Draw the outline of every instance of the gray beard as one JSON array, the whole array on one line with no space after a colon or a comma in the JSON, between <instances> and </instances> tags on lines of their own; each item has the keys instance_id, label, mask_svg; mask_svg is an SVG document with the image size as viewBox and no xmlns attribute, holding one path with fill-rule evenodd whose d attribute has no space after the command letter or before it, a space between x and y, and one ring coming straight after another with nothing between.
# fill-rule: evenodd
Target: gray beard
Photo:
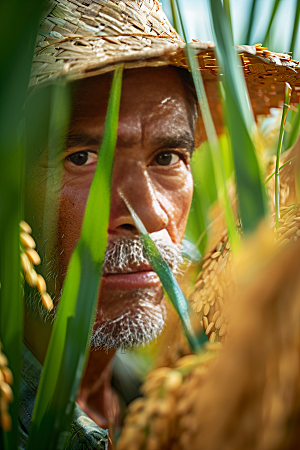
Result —
<instances>
[{"instance_id":1,"label":"gray beard","mask_svg":"<svg viewBox=\"0 0 300 450\"><path fill-rule=\"evenodd\" d=\"M100 311L101 321L95 324L91 334L90 345L94 350L103 349L109 350L115 348L123 350L143 346L157 338L164 328L166 313L166 309L163 301L157 305L151 300L154 295L152 289L139 289L133 293L131 307L125 308L120 316L113 319L109 318L102 310Z\"/></svg>"},{"instance_id":2,"label":"gray beard","mask_svg":"<svg viewBox=\"0 0 300 450\"><path fill-rule=\"evenodd\" d=\"M90 346L95 349L110 349L115 348L123 350L144 345L156 339L164 328L166 309L163 301L156 305L152 299L155 295L155 291L149 289L139 289L130 294L131 308L126 307L119 317L110 318L102 308L98 313L101 317L100 321L94 322L90 339ZM149 263L143 252L143 245L140 237L116 239L109 243L105 254L104 270L109 273L134 272L140 265ZM53 322L59 312L58 307L58 300L50 313L42 305L38 292L29 288L25 290L25 301L28 309L33 315L37 315L44 321L50 320ZM173 244L169 245L161 241L155 241L161 254L168 264L175 275L179 272L179 267L182 262L180 246ZM50 269L47 274L47 280L50 277L57 278L57 273ZM47 265L53 267L53 257ZM117 298L123 293L116 293ZM60 290L59 300L62 294ZM123 295L128 295L128 292Z\"/></svg>"}]
</instances>

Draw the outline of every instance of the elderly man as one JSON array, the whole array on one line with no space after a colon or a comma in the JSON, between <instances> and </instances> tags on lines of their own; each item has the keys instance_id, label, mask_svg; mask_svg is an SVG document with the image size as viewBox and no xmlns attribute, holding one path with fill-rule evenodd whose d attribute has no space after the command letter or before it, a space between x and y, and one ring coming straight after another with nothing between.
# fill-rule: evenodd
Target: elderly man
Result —
<instances>
[{"instance_id":1,"label":"elderly man","mask_svg":"<svg viewBox=\"0 0 300 450\"><path fill-rule=\"evenodd\" d=\"M29 153L25 194L25 216L32 228L43 263L41 267L56 309L59 301L70 257L79 238L87 199L96 165L98 151L102 140L110 86L115 64L122 63L124 67L122 94L111 193L111 207L108 234L108 245L99 294L96 317L92 335L92 347L100 350L91 352L84 377L80 386L69 448L95 448L105 435L101 428L107 428L113 401L113 394L110 387L111 361L117 348L135 346L146 343L155 338L163 329L165 317L162 288L158 278L144 258L137 230L124 201L125 196L150 233L164 232L170 238L171 244L162 246L167 259L173 267L178 257L173 248L182 242L193 191L190 158L195 146L197 115L197 105L190 75L187 70L183 50L184 44L169 23L157 0L132 1L104 0L49 1L40 27L31 78L31 94L28 106L28 123L39 123L33 138L29 143ZM20 420L21 447L25 449L41 367L44 361L52 329L52 315L36 315L36 296L31 292L26 292L26 315L25 319ZM49 139L49 125L47 121L47 107L51 108L48 94L51 90L51 84L66 81L71 88L71 115L62 154L59 150L62 142ZM211 76L211 60L203 58L203 64L209 64L207 90L211 99L217 98L217 89L211 90L216 78ZM264 112L265 108L259 96L256 100L256 112ZM210 45L199 44L199 49L210 50ZM214 112L220 107L216 102Z\"/></svg>"},{"instance_id":2,"label":"elderly man","mask_svg":"<svg viewBox=\"0 0 300 450\"><path fill-rule=\"evenodd\" d=\"M150 45L146 41L145 54L133 54L132 58L152 58L143 65L138 61L124 70L117 140L113 170L107 252L101 282L96 316L91 341L92 347L100 350L91 352L78 395L77 402L90 419L77 407L73 426L72 445L94 447L102 436L100 427L107 428L114 400L110 384L112 358L117 348L127 348L150 342L163 330L165 316L162 285L144 257L137 230L123 199L126 198L144 223L149 233L165 232L171 244L163 244L162 249L171 266L175 266L180 255L177 249L183 238L193 190L190 159L195 146L195 130L197 118L197 105L190 75L186 69L169 66L164 53L177 48L181 51L182 43L164 16L159 4L145 2L145 17L151 18L172 35L153 45L155 51L147 55ZM32 228L42 260L41 270L47 281L47 287L57 309L70 257L79 238L87 199L95 170L98 151L102 140L113 67L107 72L85 76L81 66L70 81L72 109L63 153L60 152L60 142L50 141L46 112L51 89L44 80L45 75L39 71L41 61L49 60L48 52L54 49L60 59L68 50L61 50L68 40L57 43L58 31L51 31L52 40L42 43L39 35L37 53L33 66L32 84L39 86L43 80L45 87L32 93L28 105L27 118L29 126L36 122L40 124L29 143L25 196L25 215ZM23 386L21 398L21 440L26 442L31 418L38 379L46 353L52 329L52 314L36 314L38 302L35 292L27 289L24 337ZM66 15L74 13L71 2L67 13L65 3L57 1L41 24L43 32L51 21L53 29L58 11L63 10ZM121 20L127 20L135 10L131 7L122 12ZM126 60L126 54L122 55L122 44L116 46L116 57ZM118 2L105 2L113 15ZM92 3L94 9L85 7L83 2L82 8L91 13L98 8L98 2ZM28 367L34 368L34 376L28 379ZM154 19L158 13L162 17L161 25ZM104 63L98 58L95 67ZM91 40L99 41L92 33ZM132 43L137 45L139 41L133 38ZM57 226L52 220L57 216Z\"/></svg>"}]
</instances>

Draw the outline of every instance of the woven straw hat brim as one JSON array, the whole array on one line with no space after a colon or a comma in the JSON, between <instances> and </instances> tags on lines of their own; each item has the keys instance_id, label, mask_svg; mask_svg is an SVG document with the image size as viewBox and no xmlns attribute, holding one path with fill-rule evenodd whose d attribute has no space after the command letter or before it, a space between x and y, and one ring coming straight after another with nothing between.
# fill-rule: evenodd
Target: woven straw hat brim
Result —
<instances>
[{"instance_id":1,"label":"woven straw hat brim","mask_svg":"<svg viewBox=\"0 0 300 450\"><path fill-rule=\"evenodd\" d=\"M34 89L45 84L60 81L81 79L114 70L116 65L122 63L125 69L170 65L178 67L188 67L185 55L185 44L169 22L157 0L48 0L40 26L32 69L30 85ZM300 64L285 53L281 54L273 53L259 46L240 46L236 47L241 59L254 113L256 115L269 113L271 107L277 107L283 104L285 82L289 82L293 89L291 103L298 104L300 95ZM221 109L218 96L217 80L220 71L216 61L215 46L212 42L204 43L195 40L192 44L198 57L199 65L205 83L208 99L213 113L217 131L223 129Z\"/></svg>"}]
</instances>

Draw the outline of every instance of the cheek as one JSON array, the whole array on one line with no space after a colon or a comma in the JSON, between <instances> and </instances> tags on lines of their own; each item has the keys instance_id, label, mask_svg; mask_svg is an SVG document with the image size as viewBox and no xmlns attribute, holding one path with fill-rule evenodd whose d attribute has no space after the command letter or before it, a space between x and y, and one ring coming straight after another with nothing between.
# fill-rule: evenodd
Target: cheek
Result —
<instances>
[{"instance_id":1,"label":"cheek","mask_svg":"<svg viewBox=\"0 0 300 450\"><path fill-rule=\"evenodd\" d=\"M61 199L59 208L58 229L58 248L60 271L65 273L73 251L77 242L80 237L82 223L89 191L89 189L79 189L74 186L65 185L62 189L61 194Z\"/></svg>"},{"instance_id":2,"label":"cheek","mask_svg":"<svg viewBox=\"0 0 300 450\"><path fill-rule=\"evenodd\" d=\"M180 243L184 236L188 216L193 194L193 179L190 170L187 170L180 182L172 189L164 189L160 191L157 197L159 201L169 218L169 225L168 230L173 242Z\"/></svg>"}]
</instances>

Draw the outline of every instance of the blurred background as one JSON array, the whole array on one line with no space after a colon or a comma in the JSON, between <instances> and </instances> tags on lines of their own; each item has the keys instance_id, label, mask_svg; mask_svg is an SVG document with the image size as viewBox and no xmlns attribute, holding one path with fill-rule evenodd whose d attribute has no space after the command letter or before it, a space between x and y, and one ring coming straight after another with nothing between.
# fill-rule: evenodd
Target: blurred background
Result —
<instances>
[{"instance_id":1,"label":"blurred background","mask_svg":"<svg viewBox=\"0 0 300 450\"><path fill-rule=\"evenodd\" d=\"M266 45L274 52L285 52L290 51L291 46L295 20L297 16L297 9L299 2L296 0L281 0L280 2L271 0L232 0L230 2L233 33L235 45L248 44L252 45L259 43ZM214 34L209 11L209 4L208 0L179 0L181 11L187 25L188 23L187 32L188 42L195 38L204 41L214 41ZM169 18L172 22L172 15L169 0L162 0L163 7ZM268 43L264 41L270 22L275 7L278 6L270 31L270 35ZM300 50L300 41L297 39L293 55L294 59L299 60ZM299 30L299 23L296 26L297 33Z\"/></svg>"}]
</instances>

